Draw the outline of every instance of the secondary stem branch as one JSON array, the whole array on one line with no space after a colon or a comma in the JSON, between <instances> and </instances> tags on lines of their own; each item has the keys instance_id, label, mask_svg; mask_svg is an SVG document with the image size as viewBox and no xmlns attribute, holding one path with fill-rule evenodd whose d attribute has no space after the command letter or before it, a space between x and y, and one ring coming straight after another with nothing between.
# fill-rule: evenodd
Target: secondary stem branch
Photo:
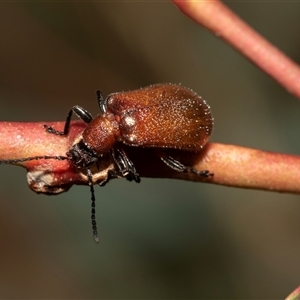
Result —
<instances>
[{"instance_id":1,"label":"secondary stem branch","mask_svg":"<svg viewBox=\"0 0 300 300\"><path fill-rule=\"evenodd\" d=\"M229 44L250 60L284 87L291 93L300 99L300 69L298 65L260 35L248 25L229 9L219 0L209 1L204 0L194 1L173 0L180 10L199 24L205 27L211 31L217 36L223 39Z\"/></svg>"}]
</instances>

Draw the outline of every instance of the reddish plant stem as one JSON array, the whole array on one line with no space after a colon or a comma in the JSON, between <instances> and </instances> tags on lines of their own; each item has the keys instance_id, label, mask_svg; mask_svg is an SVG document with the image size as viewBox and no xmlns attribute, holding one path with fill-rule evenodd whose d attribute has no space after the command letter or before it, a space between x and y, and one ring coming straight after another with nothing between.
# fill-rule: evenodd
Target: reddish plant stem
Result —
<instances>
[{"instance_id":1,"label":"reddish plant stem","mask_svg":"<svg viewBox=\"0 0 300 300\"><path fill-rule=\"evenodd\" d=\"M250 27L219 0L209 1L204 0L194 1L173 0L180 10L199 24L205 27L211 31L217 36L223 39L229 44L236 49L250 60L284 87L291 93L300 99L300 70L299 66Z\"/></svg>"},{"instance_id":2,"label":"reddish plant stem","mask_svg":"<svg viewBox=\"0 0 300 300\"><path fill-rule=\"evenodd\" d=\"M126 147L126 151L135 164L138 172L141 176L159 178L174 178L195 181L203 181L228 186L248 188L291 193L300 193L300 157L251 149L237 146L209 143L200 153L185 152L177 150L165 150L181 162L198 170L210 170L215 176L206 178L190 173L179 173L166 166L158 157L154 149L145 149L138 147ZM67 137L58 136L44 132L43 123L12 123L4 122L0 123L1 132L0 137L0 159L14 159L42 155L65 155L77 137L85 127L83 122L72 122L70 133ZM29 161L21 164L28 170L30 187L35 191L41 193L57 193L65 191L73 184L87 184L87 179L67 161L50 160ZM100 161L94 180L95 183L105 179L108 171L113 167L112 161ZM63 129L64 122L51 122L50 125L58 129Z\"/></svg>"},{"instance_id":3,"label":"reddish plant stem","mask_svg":"<svg viewBox=\"0 0 300 300\"><path fill-rule=\"evenodd\" d=\"M284 300L300 300L300 286L299 286Z\"/></svg>"}]
</instances>

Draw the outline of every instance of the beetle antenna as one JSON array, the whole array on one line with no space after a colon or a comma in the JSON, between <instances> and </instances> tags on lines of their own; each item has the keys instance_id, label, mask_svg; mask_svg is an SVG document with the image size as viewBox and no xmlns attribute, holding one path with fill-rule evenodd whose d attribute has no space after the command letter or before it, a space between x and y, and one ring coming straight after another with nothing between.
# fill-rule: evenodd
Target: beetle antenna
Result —
<instances>
[{"instance_id":1,"label":"beetle antenna","mask_svg":"<svg viewBox=\"0 0 300 300\"><path fill-rule=\"evenodd\" d=\"M33 156L35 157L30 157L18 159L2 160L0 160L0 164L15 164L24 162L29 161L36 160L49 159L64 160L68 160L69 158L65 156Z\"/></svg>"},{"instance_id":2,"label":"beetle antenna","mask_svg":"<svg viewBox=\"0 0 300 300\"><path fill-rule=\"evenodd\" d=\"M95 207L96 205L95 200L95 196L93 184L92 179L92 174L89 168L87 171L88 183L90 187L91 197L91 219L93 234L94 241L98 244L100 240L98 234L96 220L96 212Z\"/></svg>"}]
</instances>

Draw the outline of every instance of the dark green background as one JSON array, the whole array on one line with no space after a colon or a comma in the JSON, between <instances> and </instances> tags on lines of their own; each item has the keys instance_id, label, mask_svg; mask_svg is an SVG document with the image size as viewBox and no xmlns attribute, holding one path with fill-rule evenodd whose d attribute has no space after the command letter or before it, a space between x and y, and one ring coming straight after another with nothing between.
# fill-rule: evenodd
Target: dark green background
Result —
<instances>
[{"instance_id":1,"label":"dark green background","mask_svg":"<svg viewBox=\"0 0 300 300\"><path fill-rule=\"evenodd\" d=\"M67 193L51 197L33 194L27 186L25 170L11 166L0 166L0 298L126 298L136 299L181 298L240 299L285 298L300 282L300 196L232 188L173 180L143 179L140 185L116 179L104 188L96 187L98 224L101 241L98 246L93 242L90 223L90 196L88 187L74 187ZM0 121L46 121L63 120L70 107L78 103L94 114L98 113L95 91L100 88L105 95L112 92L134 89L154 83L165 82L180 83L195 90L211 105L215 123L212 141L245 146L266 150L296 154L300 153L299 130L300 102L231 48L184 16L170 2L48 2L2 3L0 9ZM300 61L300 2L243 2L226 3L252 26L296 61Z\"/></svg>"}]
</instances>

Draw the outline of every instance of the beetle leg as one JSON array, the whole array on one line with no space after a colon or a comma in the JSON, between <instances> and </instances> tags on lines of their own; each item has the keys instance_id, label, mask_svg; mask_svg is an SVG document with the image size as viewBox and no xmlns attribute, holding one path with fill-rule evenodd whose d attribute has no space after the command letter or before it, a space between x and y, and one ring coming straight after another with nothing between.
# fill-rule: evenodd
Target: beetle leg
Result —
<instances>
[{"instance_id":1,"label":"beetle leg","mask_svg":"<svg viewBox=\"0 0 300 300\"><path fill-rule=\"evenodd\" d=\"M127 177L128 180L130 181L134 180L135 182L140 183L141 180L140 179L139 174L138 174L132 161L128 159L127 155L126 157L127 163L130 171Z\"/></svg>"},{"instance_id":2,"label":"beetle leg","mask_svg":"<svg viewBox=\"0 0 300 300\"><path fill-rule=\"evenodd\" d=\"M140 182L140 178L138 174L132 161L131 161L123 150L124 149L117 148L113 149L112 149L111 153L114 160L118 168L118 172L122 177L126 177L129 181L133 180L138 183Z\"/></svg>"},{"instance_id":3,"label":"beetle leg","mask_svg":"<svg viewBox=\"0 0 300 300\"><path fill-rule=\"evenodd\" d=\"M99 89L96 93L97 95L98 104L102 115L103 114L107 111L106 110L105 100L103 96L103 95Z\"/></svg>"},{"instance_id":4,"label":"beetle leg","mask_svg":"<svg viewBox=\"0 0 300 300\"><path fill-rule=\"evenodd\" d=\"M213 176L213 174L208 171L210 170L201 170L199 171L189 166L185 166L185 165L176 160L172 157L168 155L167 155L161 151L159 151L158 154L163 162L168 166L173 169L179 172L188 173L192 173L205 177Z\"/></svg>"},{"instance_id":5,"label":"beetle leg","mask_svg":"<svg viewBox=\"0 0 300 300\"><path fill-rule=\"evenodd\" d=\"M48 125L44 125L44 127L48 133L50 133L58 135L67 135L69 131L70 127L70 123L73 112L74 113L82 120L86 123L90 123L93 119L92 115L87 111L83 108L78 105L72 107L67 116L64 128L64 130L62 131L55 130L54 128Z\"/></svg>"}]
</instances>

